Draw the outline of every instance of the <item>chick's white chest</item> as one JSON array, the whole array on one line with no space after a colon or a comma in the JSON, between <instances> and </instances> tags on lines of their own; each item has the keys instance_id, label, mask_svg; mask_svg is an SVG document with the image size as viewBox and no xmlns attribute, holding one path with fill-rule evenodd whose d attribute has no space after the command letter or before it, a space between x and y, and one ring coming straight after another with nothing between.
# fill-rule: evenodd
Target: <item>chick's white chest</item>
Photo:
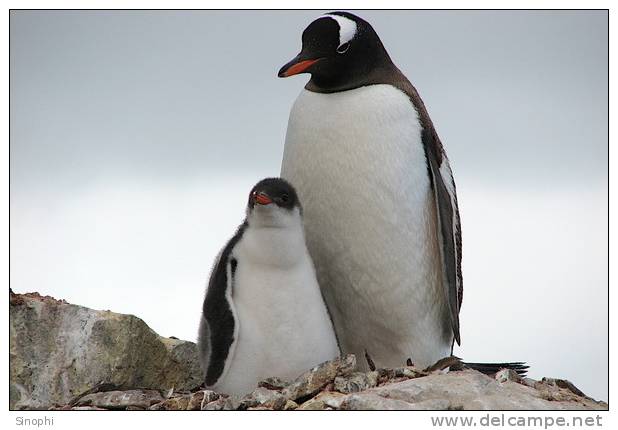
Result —
<instances>
[{"instance_id":1,"label":"chick's white chest","mask_svg":"<svg viewBox=\"0 0 618 430\"><path fill-rule=\"evenodd\" d=\"M259 380L272 376L288 379L293 379L305 370L319 363L333 358L339 354L333 328L320 292L311 260L305 245L301 227L297 229L247 229L231 255L237 260L232 298L238 325L238 336L234 353L230 359L230 368L224 380L215 387L227 393L245 393L253 389Z\"/></svg>"}]
</instances>

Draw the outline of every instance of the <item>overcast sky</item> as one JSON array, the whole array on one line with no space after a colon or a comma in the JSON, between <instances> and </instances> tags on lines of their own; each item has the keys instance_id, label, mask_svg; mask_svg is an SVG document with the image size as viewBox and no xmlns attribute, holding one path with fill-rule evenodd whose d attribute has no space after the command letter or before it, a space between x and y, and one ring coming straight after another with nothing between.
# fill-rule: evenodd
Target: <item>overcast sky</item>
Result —
<instances>
[{"instance_id":1,"label":"overcast sky","mask_svg":"<svg viewBox=\"0 0 618 430\"><path fill-rule=\"evenodd\" d=\"M205 284L214 257L243 218L247 192L261 177L278 175L289 108L308 77L276 78L277 69L300 51L300 33L310 21L324 11L107 11L103 12L13 11L10 15L10 96L11 286L15 292L37 291L93 308L136 314L160 334L195 340ZM464 299L461 316L462 346L454 352L470 361L525 360L532 364L531 376L566 377L592 397L607 399L607 283L608 75L607 12L597 11L360 11L379 33L393 60L419 90L448 153L457 183L463 230Z\"/></svg>"}]
</instances>

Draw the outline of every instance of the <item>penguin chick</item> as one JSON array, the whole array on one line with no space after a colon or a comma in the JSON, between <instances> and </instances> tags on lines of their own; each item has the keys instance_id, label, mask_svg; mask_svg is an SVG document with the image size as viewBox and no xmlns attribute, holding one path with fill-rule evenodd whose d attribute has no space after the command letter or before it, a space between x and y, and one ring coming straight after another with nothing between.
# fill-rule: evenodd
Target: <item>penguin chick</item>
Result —
<instances>
[{"instance_id":1,"label":"penguin chick","mask_svg":"<svg viewBox=\"0 0 618 430\"><path fill-rule=\"evenodd\" d=\"M245 220L220 253L213 267L205 297L198 336L199 360L205 375L205 385L218 392L239 396L252 391L260 380L273 376L289 380L315 365L336 357L339 351L332 324L321 294L313 264L305 244L301 206L295 189L283 179L270 178L259 181L250 192Z\"/></svg>"}]
</instances>

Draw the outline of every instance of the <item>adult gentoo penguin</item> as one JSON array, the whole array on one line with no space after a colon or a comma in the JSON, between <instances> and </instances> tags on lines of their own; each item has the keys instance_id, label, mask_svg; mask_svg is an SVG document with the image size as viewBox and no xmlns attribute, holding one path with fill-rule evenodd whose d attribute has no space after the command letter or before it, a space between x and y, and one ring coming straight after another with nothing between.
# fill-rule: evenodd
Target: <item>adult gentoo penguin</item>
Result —
<instances>
[{"instance_id":1,"label":"adult gentoo penguin","mask_svg":"<svg viewBox=\"0 0 618 430\"><path fill-rule=\"evenodd\" d=\"M277 178L267 178L256 184L250 193L245 220L219 255L212 270L204 302L198 337L198 348L201 366L205 374L205 385L220 392L239 396L250 392L260 380L273 376L290 380L318 363L335 358L339 353L334 331L315 276L314 267L305 244L301 205L294 189L287 181Z\"/></svg>"},{"instance_id":2,"label":"adult gentoo penguin","mask_svg":"<svg viewBox=\"0 0 618 430\"><path fill-rule=\"evenodd\" d=\"M402 366L409 357L415 365L424 367L452 354L454 342L460 343L459 313L462 301L461 232L455 184L446 154L426 109L415 88L394 64L372 26L364 20L348 12L332 12L317 18L302 33L302 51L279 71L280 78L308 72L312 77L296 100L290 113L281 172L282 177L294 183L305 208L304 219L308 247L317 269L318 279L331 314L342 352L370 356L377 366Z\"/></svg>"}]
</instances>

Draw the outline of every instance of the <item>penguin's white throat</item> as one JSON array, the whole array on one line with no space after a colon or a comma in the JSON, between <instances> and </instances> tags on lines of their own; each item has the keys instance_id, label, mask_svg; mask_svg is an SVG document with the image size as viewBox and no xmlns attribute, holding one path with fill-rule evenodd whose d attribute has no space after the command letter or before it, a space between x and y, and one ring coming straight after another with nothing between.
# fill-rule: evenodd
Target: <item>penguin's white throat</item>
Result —
<instances>
[{"instance_id":1,"label":"penguin's white throat","mask_svg":"<svg viewBox=\"0 0 618 430\"><path fill-rule=\"evenodd\" d=\"M286 209L274 207L271 211L268 207L259 209L255 207L248 215L248 226L245 231L240 245L249 261L269 266L289 269L294 267L308 257L304 237L304 232L300 212L297 207L290 211Z\"/></svg>"},{"instance_id":2,"label":"penguin's white throat","mask_svg":"<svg viewBox=\"0 0 618 430\"><path fill-rule=\"evenodd\" d=\"M261 205L257 204L251 209L250 209L247 217L250 228L294 228L302 226L302 223L299 209L296 207L290 210L279 207L275 204Z\"/></svg>"}]
</instances>

